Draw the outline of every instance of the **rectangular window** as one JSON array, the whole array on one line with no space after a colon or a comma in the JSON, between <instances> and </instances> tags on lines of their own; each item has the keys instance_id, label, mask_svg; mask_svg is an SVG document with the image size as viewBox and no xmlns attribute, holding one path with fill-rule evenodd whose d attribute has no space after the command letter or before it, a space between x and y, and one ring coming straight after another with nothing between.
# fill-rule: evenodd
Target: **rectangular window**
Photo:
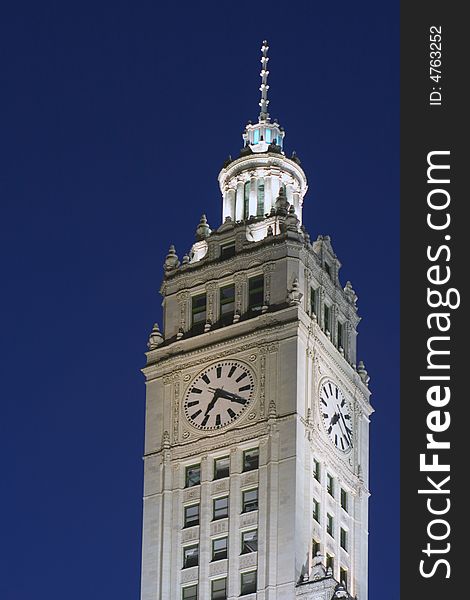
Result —
<instances>
[{"instance_id":1,"label":"rectangular window","mask_svg":"<svg viewBox=\"0 0 470 600\"><path fill-rule=\"evenodd\" d=\"M246 182L244 185L244 214L243 219L248 219L250 215L249 214L249 209L250 189L250 182Z\"/></svg>"},{"instance_id":2,"label":"rectangular window","mask_svg":"<svg viewBox=\"0 0 470 600\"><path fill-rule=\"evenodd\" d=\"M189 568L194 566L198 566L199 552L199 547L197 543L196 545L188 546L183 548L183 568Z\"/></svg>"},{"instance_id":3,"label":"rectangular window","mask_svg":"<svg viewBox=\"0 0 470 600\"><path fill-rule=\"evenodd\" d=\"M259 310L263 306L264 302L264 276L263 275L250 278L248 282L250 284L248 285L249 291L248 306L250 310Z\"/></svg>"},{"instance_id":4,"label":"rectangular window","mask_svg":"<svg viewBox=\"0 0 470 600\"><path fill-rule=\"evenodd\" d=\"M316 541L318 540L313 539L312 542L312 558L314 558L320 551L320 542Z\"/></svg>"},{"instance_id":5,"label":"rectangular window","mask_svg":"<svg viewBox=\"0 0 470 600\"><path fill-rule=\"evenodd\" d=\"M234 314L235 308L235 285L231 285L220 288L220 317L232 318Z\"/></svg>"},{"instance_id":6,"label":"rectangular window","mask_svg":"<svg viewBox=\"0 0 470 600\"><path fill-rule=\"evenodd\" d=\"M220 257L222 259L227 259L234 256L235 254L235 245L236 244L233 243L224 245L221 246Z\"/></svg>"},{"instance_id":7,"label":"rectangular window","mask_svg":"<svg viewBox=\"0 0 470 600\"><path fill-rule=\"evenodd\" d=\"M246 491L243 492L242 511L244 513L253 511L258 509L258 488Z\"/></svg>"},{"instance_id":8,"label":"rectangular window","mask_svg":"<svg viewBox=\"0 0 470 600\"><path fill-rule=\"evenodd\" d=\"M342 528L340 528L340 546L346 551L348 550L347 545L347 531Z\"/></svg>"},{"instance_id":9,"label":"rectangular window","mask_svg":"<svg viewBox=\"0 0 470 600\"><path fill-rule=\"evenodd\" d=\"M342 567L340 567L340 582L347 590L348 582L348 570Z\"/></svg>"},{"instance_id":10,"label":"rectangular window","mask_svg":"<svg viewBox=\"0 0 470 600\"><path fill-rule=\"evenodd\" d=\"M213 504L213 520L222 519L228 517L229 513L229 501L228 496L224 496L226 497L218 498L214 499Z\"/></svg>"},{"instance_id":11,"label":"rectangular window","mask_svg":"<svg viewBox=\"0 0 470 600\"><path fill-rule=\"evenodd\" d=\"M348 511L348 495L346 491L342 487L341 490L341 506L347 513Z\"/></svg>"},{"instance_id":12,"label":"rectangular window","mask_svg":"<svg viewBox=\"0 0 470 600\"><path fill-rule=\"evenodd\" d=\"M230 457L223 457L221 458L215 459L214 464L214 480L225 478L229 476Z\"/></svg>"},{"instance_id":13,"label":"rectangular window","mask_svg":"<svg viewBox=\"0 0 470 600\"><path fill-rule=\"evenodd\" d=\"M328 570L330 567L333 572L334 570L334 556L331 555L327 553L326 556L326 566Z\"/></svg>"},{"instance_id":14,"label":"rectangular window","mask_svg":"<svg viewBox=\"0 0 470 600\"><path fill-rule=\"evenodd\" d=\"M319 482L320 482L321 473L320 468L320 462L314 459L313 462L313 474L315 479Z\"/></svg>"},{"instance_id":15,"label":"rectangular window","mask_svg":"<svg viewBox=\"0 0 470 600\"><path fill-rule=\"evenodd\" d=\"M330 307L325 304L324 307L324 330L326 331L330 331Z\"/></svg>"},{"instance_id":16,"label":"rectangular window","mask_svg":"<svg viewBox=\"0 0 470 600\"><path fill-rule=\"evenodd\" d=\"M194 526L199 525L199 503L194 505L186 506L184 509L184 527L190 527Z\"/></svg>"},{"instance_id":17,"label":"rectangular window","mask_svg":"<svg viewBox=\"0 0 470 600\"><path fill-rule=\"evenodd\" d=\"M206 294L200 294L192 297L192 324L194 325L200 323L205 323L206 319Z\"/></svg>"},{"instance_id":18,"label":"rectangular window","mask_svg":"<svg viewBox=\"0 0 470 600\"><path fill-rule=\"evenodd\" d=\"M328 513L327 516L327 533L332 537L334 537L333 532L334 523L334 519L332 515Z\"/></svg>"},{"instance_id":19,"label":"rectangular window","mask_svg":"<svg viewBox=\"0 0 470 600\"><path fill-rule=\"evenodd\" d=\"M257 583L257 571L249 571L251 572L241 573L241 582L240 595L244 595L256 593Z\"/></svg>"},{"instance_id":20,"label":"rectangular window","mask_svg":"<svg viewBox=\"0 0 470 600\"><path fill-rule=\"evenodd\" d=\"M212 540L212 561L222 560L223 559L227 559L228 555L228 537L222 537L224 538L219 538Z\"/></svg>"},{"instance_id":21,"label":"rectangular window","mask_svg":"<svg viewBox=\"0 0 470 600\"><path fill-rule=\"evenodd\" d=\"M196 585L192 585L187 587L183 588L182 593L182 600L198 600L198 586Z\"/></svg>"},{"instance_id":22,"label":"rectangular window","mask_svg":"<svg viewBox=\"0 0 470 600\"><path fill-rule=\"evenodd\" d=\"M338 348L343 348L344 350L343 335L343 327L344 327L342 323L338 321L337 328L337 344Z\"/></svg>"},{"instance_id":23,"label":"rectangular window","mask_svg":"<svg viewBox=\"0 0 470 600\"><path fill-rule=\"evenodd\" d=\"M318 522L320 522L320 504L317 500L313 499L313 512L312 510L313 518Z\"/></svg>"},{"instance_id":24,"label":"rectangular window","mask_svg":"<svg viewBox=\"0 0 470 600\"><path fill-rule=\"evenodd\" d=\"M311 315L315 314L316 316L316 308L317 294L315 289L311 287L310 292L310 313Z\"/></svg>"},{"instance_id":25,"label":"rectangular window","mask_svg":"<svg viewBox=\"0 0 470 600\"><path fill-rule=\"evenodd\" d=\"M241 545L241 554L245 554L258 551L258 533L257 529L253 530L242 532Z\"/></svg>"},{"instance_id":26,"label":"rectangular window","mask_svg":"<svg viewBox=\"0 0 470 600\"><path fill-rule=\"evenodd\" d=\"M243 472L259 469L259 448L254 449L246 450L243 454Z\"/></svg>"},{"instance_id":27,"label":"rectangular window","mask_svg":"<svg viewBox=\"0 0 470 600\"><path fill-rule=\"evenodd\" d=\"M227 578L221 578L223 579L212 580L211 585L211 600L226 600L227 594Z\"/></svg>"},{"instance_id":28,"label":"rectangular window","mask_svg":"<svg viewBox=\"0 0 470 600\"><path fill-rule=\"evenodd\" d=\"M332 476L328 473L327 474L326 478L327 480L327 490L328 494L334 497L334 480Z\"/></svg>"},{"instance_id":29,"label":"rectangular window","mask_svg":"<svg viewBox=\"0 0 470 600\"><path fill-rule=\"evenodd\" d=\"M185 487L191 487L200 484L200 476L201 474L200 465L194 465L186 467L185 472Z\"/></svg>"}]
</instances>

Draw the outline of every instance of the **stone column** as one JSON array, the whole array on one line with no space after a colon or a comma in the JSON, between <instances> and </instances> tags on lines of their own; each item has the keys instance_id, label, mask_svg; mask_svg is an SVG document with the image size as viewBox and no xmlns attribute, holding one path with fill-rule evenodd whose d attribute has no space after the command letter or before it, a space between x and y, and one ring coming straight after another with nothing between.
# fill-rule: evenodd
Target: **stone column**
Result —
<instances>
[{"instance_id":1,"label":"stone column","mask_svg":"<svg viewBox=\"0 0 470 600\"><path fill-rule=\"evenodd\" d=\"M235 215L235 220L238 221L243 220L244 196L244 183L241 179L237 181L236 192Z\"/></svg>"},{"instance_id":2,"label":"stone column","mask_svg":"<svg viewBox=\"0 0 470 600\"><path fill-rule=\"evenodd\" d=\"M264 207L265 205L264 211L269 214L274 203L272 191L272 178L270 174L265 177L265 196Z\"/></svg>"},{"instance_id":3,"label":"stone column","mask_svg":"<svg viewBox=\"0 0 470 600\"><path fill-rule=\"evenodd\" d=\"M223 216L222 222L224 222L226 217L229 216L233 220L235 220L235 208L236 192L235 188L230 188L225 191L224 197Z\"/></svg>"},{"instance_id":4,"label":"stone column","mask_svg":"<svg viewBox=\"0 0 470 600\"><path fill-rule=\"evenodd\" d=\"M293 202L295 210L295 212L300 222L300 225L302 222L302 211L300 201L300 194L298 191L294 191L293 194Z\"/></svg>"}]
</instances>

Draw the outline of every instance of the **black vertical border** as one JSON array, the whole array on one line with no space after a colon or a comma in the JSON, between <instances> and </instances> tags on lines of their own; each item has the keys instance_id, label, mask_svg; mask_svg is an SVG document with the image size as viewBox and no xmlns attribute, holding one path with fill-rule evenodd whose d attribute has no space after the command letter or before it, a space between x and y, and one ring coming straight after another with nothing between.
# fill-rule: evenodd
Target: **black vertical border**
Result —
<instances>
[{"instance_id":1,"label":"black vertical border","mask_svg":"<svg viewBox=\"0 0 470 600\"><path fill-rule=\"evenodd\" d=\"M401 600L444 600L470 596L465 570L470 573L466 542L470 531L469 521L462 508L466 501L465 484L467 480L470 434L465 421L470 395L464 386L470 331L465 314L467 302L463 287L466 280L467 262L470 257L470 229L465 216L470 199L467 189L470 166L465 163L470 154L467 148L469 109L465 91L468 87L470 48L469 25L464 16L465 3L427 1L411 2L402 0L401 7L401 329L401 586ZM442 362L450 363L450 381L451 401L441 411L450 411L451 427L435 438L451 442L450 450L439 451L439 462L450 464L450 472L422 473L419 467L419 454L426 452L427 416L433 408L427 403L426 392L431 383L420 381L420 376L427 374L427 342L437 329L428 329L426 318L433 310L427 305L427 269L434 264L451 267L451 278L449 284L440 286L443 293L450 287L458 289L461 297L460 307L454 310L443 307L436 310L450 312L451 326L449 334L450 356L444 356ZM427 156L430 151L450 150L450 184L445 186L452 198L449 208L451 223L447 231L434 231L427 226L427 196L432 186L427 182ZM430 80L430 30L431 26L442 27L442 79L437 83ZM430 540L427 530L429 523L438 518L446 519L451 527L449 537L441 541ZM425 479L428 475L438 482L450 474L449 495L418 494L418 489L433 488ZM426 255L428 245L435 250L441 245L448 245L452 255L447 263L444 250L437 262L430 262ZM444 508L448 497L451 503L449 512L440 516L430 514L427 507L427 497L433 498L434 508ZM450 564L450 578L446 578L447 566L440 563L432 577L426 578L420 574L420 561L425 560L423 569L429 574L440 557ZM442 106L429 106L429 96L433 86L442 89ZM424 554L428 541L433 550L450 547L449 552ZM435 525L432 530L436 535L444 534L446 526Z\"/></svg>"}]
</instances>

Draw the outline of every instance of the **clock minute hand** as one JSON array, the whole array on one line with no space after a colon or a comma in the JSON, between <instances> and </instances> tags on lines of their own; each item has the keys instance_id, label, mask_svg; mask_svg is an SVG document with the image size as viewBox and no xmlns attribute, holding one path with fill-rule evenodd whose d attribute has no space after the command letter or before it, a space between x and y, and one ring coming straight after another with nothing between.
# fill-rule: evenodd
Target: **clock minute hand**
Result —
<instances>
[{"instance_id":1,"label":"clock minute hand","mask_svg":"<svg viewBox=\"0 0 470 600\"><path fill-rule=\"evenodd\" d=\"M219 391L218 389L219 395L220 397L228 400L242 404L246 404L247 400L244 398L228 391L220 389Z\"/></svg>"},{"instance_id":2,"label":"clock minute hand","mask_svg":"<svg viewBox=\"0 0 470 600\"><path fill-rule=\"evenodd\" d=\"M348 441L351 445L351 431L348 427L346 423L343 415L341 411L338 406L339 414L340 416L344 426L346 433L345 434L348 439Z\"/></svg>"}]
</instances>

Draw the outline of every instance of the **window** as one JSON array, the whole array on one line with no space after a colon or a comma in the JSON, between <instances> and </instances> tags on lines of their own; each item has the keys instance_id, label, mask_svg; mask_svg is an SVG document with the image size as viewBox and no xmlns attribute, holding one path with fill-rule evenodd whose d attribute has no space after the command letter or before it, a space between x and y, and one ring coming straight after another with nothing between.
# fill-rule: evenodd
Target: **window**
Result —
<instances>
[{"instance_id":1,"label":"window","mask_svg":"<svg viewBox=\"0 0 470 600\"><path fill-rule=\"evenodd\" d=\"M243 218L248 220L249 216L249 209L250 189L250 182L246 182L244 185L244 213Z\"/></svg>"},{"instance_id":2,"label":"window","mask_svg":"<svg viewBox=\"0 0 470 600\"><path fill-rule=\"evenodd\" d=\"M328 568L326 569L331 568L332 572L334 569L334 556L331 555L327 553L326 556L326 566Z\"/></svg>"},{"instance_id":3,"label":"window","mask_svg":"<svg viewBox=\"0 0 470 600\"><path fill-rule=\"evenodd\" d=\"M325 262L324 264L324 268L328 276L331 278L331 268L329 264Z\"/></svg>"},{"instance_id":4,"label":"window","mask_svg":"<svg viewBox=\"0 0 470 600\"><path fill-rule=\"evenodd\" d=\"M200 465L194 465L186 467L185 472L185 487L191 487L200 484L200 476L201 474L200 469Z\"/></svg>"},{"instance_id":5,"label":"window","mask_svg":"<svg viewBox=\"0 0 470 600\"><path fill-rule=\"evenodd\" d=\"M272 132L270 129L266 129L265 132L265 140L268 144L269 143L271 142L271 138Z\"/></svg>"},{"instance_id":6,"label":"window","mask_svg":"<svg viewBox=\"0 0 470 600\"><path fill-rule=\"evenodd\" d=\"M334 523L334 519L332 515L328 513L327 516L327 533L332 537L334 537L333 532Z\"/></svg>"},{"instance_id":7,"label":"window","mask_svg":"<svg viewBox=\"0 0 470 600\"><path fill-rule=\"evenodd\" d=\"M241 584L240 595L245 595L249 594L256 593L257 583L257 571L249 571L251 572L241 573Z\"/></svg>"},{"instance_id":8,"label":"window","mask_svg":"<svg viewBox=\"0 0 470 600\"><path fill-rule=\"evenodd\" d=\"M324 327L325 331L330 331L330 307L325 304L324 307Z\"/></svg>"},{"instance_id":9,"label":"window","mask_svg":"<svg viewBox=\"0 0 470 600\"><path fill-rule=\"evenodd\" d=\"M231 285L220 288L220 317L228 317L232 318L234 314L235 308L235 285Z\"/></svg>"},{"instance_id":10,"label":"window","mask_svg":"<svg viewBox=\"0 0 470 600\"><path fill-rule=\"evenodd\" d=\"M258 551L258 533L257 529L254 530L246 531L242 533L241 554L245 554Z\"/></svg>"},{"instance_id":11,"label":"window","mask_svg":"<svg viewBox=\"0 0 470 600\"><path fill-rule=\"evenodd\" d=\"M345 529L341 528L340 529L340 545L346 552L347 550L347 532Z\"/></svg>"},{"instance_id":12,"label":"window","mask_svg":"<svg viewBox=\"0 0 470 600\"><path fill-rule=\"evenodd\" d=\"M253 143L256 144L259 142L260 135L260 131L259 129L255 129L253 133Z\"/></svg>"},{"instance_id":13,"label":"window","mask_svg":"<svg viewBox=\"0 0 470 600\"><path fill-rule=\"evenodd\" d=\"M183 588L182 593L182 600L197 600L198 598L198 586L196 585L193 585Z\"/></svg>"},{"instance_id":14,"label":"window","mask_svg":"<svg viewBox=\"0 0 470 600\"><path fill-rule=\"evenodd\" d=\"M230 457L224 457L220 458L214 460L214 480L225 478L229 476L229 471Z\"/></svg>"},{"instance_id":15,"label":"window","mask_svg":"<svg viewBox=\"0 0 470 600\"><path fill-rule=\"evenodd\" d=\"M347 589L348 581L348 570L342 567L340 567L340 583L343 584L346 589Z\"/></svg>"},{"instance_id":16,"label":"window","mask_svg":"<svg viewBox=\"0 0 470 600\"><path fill-rule=\"evenodd\" d=\"M184 527L191 527L199 524L199 503L194 505L184 507Z\"/></svg>"},{"instance_id":17,"label":"window","mask_svg":"<svg viewBox=\"0 0 470 600\"><path fill-rule=\"evenodd\" d=\"M312 315L316 314L316 310L317 294L316 290L312 287L310 290L310 314Z\"/></svg>"},{"instance_id":18,"label":"window","mask_svg":"<svg viewBox=\"0 0 470 600\"><path fill-rule=\"evenodd\" d=\"M231 257L235 255L235 243L230 243L232 244L228 244L221 246L221 253L220 255L221 259L226 259Z\"/></svg>"},{"instance_id":19,"label":"window","mask_svg":"<svg viewBox=\"0 0 470 600\"><path fill-rule=\"evenodd\" d=\"M200 294L192 297L192 324L194 325L200 323L205 323L206 319L206 294Z\"/></svg>"},{"instance_id":20,"label":"window","mask_svg":"<svg viewBox=\"0 0 470 600\"><path fill-rule=\"evenodd\" d=\"M342 323L338 321L337 328L337 344L338 348L343 348L344 350L343 335L343 329L344 327Z\"/></svg>"},{"instance_id":21,"label":"window","mask_svg":"<svg viewBox=\"0 0 470 600\"><path fill-rule=\"evenodd\" d=\"M313 518L318 522L320 522L320 504L317 500L313 499L313 512L312 510Z\"/></svg>"},{"instance_id":22,"label":"window","mask_svg":"<svg viewBox=\"0 0 470 600\"><path fill-rule=\"evenodd\" d=\"M228 557L228 540L227 536L222 538L219 538L212 540L212 561L215 561L225 559Z\"/></svg>"},{"instance_id":23,"label":"window","mask_svg":"<svg viewBox=\"0 0 470 600\"><path fill-rule=\"evenodd\" d=\"M246 491L243 492L243 498L242 505L243 503L242 512L244 513L253 511L258 509L258 488Z\"/></svg>"},{"instance_id":24,"label":"window","mask_svg":"<svg viewBox=\"0 0 470 600\"><path fill-rule=\"evenodd\" d=\"M348 511L348 496L346 490L345 491L342 487L341 489L341 506L347 513Z\"/></svg>"},{"instance_id":25,"label":"window","mask_svg":"<svg viewBox=\"0 0 470 600\"><path fill-rule=\"evenodd\" d=\"M198 566L199 552L199 547L197 543L196 545L188 546L183 548L183 568L189 568L194 566Z\"/></svg>"},{"instance_id":26,"label":"window","mask_svg":"<svg viewBox=\"0 0 470 600\"><path fill-rule=\"evenodd\" d=\"M211 600L226 600L227 594L226 586L227 582L226 577L221 579L213 580L211 583Z\"/></svg>"},{"instance_id":27,"label":"window","mask_svg":"<svg viewBox=\"0 0 470 600\"><path fill-rule=\"evenodd\" d=\"M327 491L333 498L334 496L334 480L332 476L328 473L327 474L326 478L327 480Z\"/></svg>"},{"instance_id":28,"label":"window","mask_svg":"<svg viewBox=\"0 0 470 600\"><path fill-rule=\"evenodd\" d=\"M246 450L243 455L243 472L245 472L258 469L259 465L259 448L254 449Z\"/></svg>"},{"instance_id":29,"label":"window","mask_svg":"<svg viewBox=\"0 0 470 600\"><path fill-rule=\"evenodd\" d=\"M315 479L319 482L320 482L321 473L320 468L320 462L314 459L313 464L313 474Z\"/></svg>"},{"instance_id":30,"label":"window","mask_svg":"<svg viewBox=\"0 0 470 600\"><path fill-rule=\"evenodd\" d=\"M257 216L263 216L264 214L264 202L265 196L264 179L259 179L258 181L257 196Z\"/></svg>"},{"instance_id":31,"label":"window","mask_svg":"<svg viewBox=\"0 0 470 600\"><path fill-rule=\"evenodd\" d=\"M249 309L254 310L259 309L263 306L264 300L264 275L249 278L249 292L248 305Z\"/></svg>"},{"instance_id":32,"label":"window","mask_svg":"<svg viewBox=\"0 0 470 600\"><path fill-rule=\"evenodd\" d=\"M312 558L314 558L320 551L320 542L316 541L318 540L313 539L312 542Z\"/></svg>"},{"instance_id":33,"label":"window","mask_svg":"<svg viewBox=\"0 0 470 600\"><path fill-rule=\"evenodd\" d=\"M228 517L229 512L228 503L228 496L224 496L226 497L218 498L214 499L213 504L213 520L216 520Z\"/></svg>"}]
</instances>

